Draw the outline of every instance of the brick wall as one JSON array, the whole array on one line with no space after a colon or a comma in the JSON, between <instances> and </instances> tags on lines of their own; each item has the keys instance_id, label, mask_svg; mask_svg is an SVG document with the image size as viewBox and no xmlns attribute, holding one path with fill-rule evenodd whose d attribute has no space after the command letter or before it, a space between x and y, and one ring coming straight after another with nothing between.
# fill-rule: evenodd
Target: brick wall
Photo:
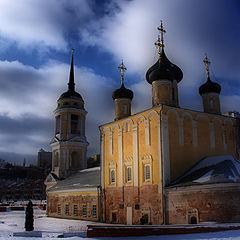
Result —
<instances>
[{"instance_id":1,"label":"brick wall","mask_svg":"<svg viewBox=\"0 0 240 240\"><path fill-rule=\"evenodd\" d=\"M148 215L148 224L161 224L162 220L161 199L161 195L158 191L158 185L144 185L146 186L139 187L127 186L115 188L110 188L110 187L105 190L105 196L103 206L103 213L106 217L106 222L111 223L118 223L127 224L127 208L132 207L132 224L141 224L141 219L143 215ZM116 219L112 218L116 217Z\"/></svg>"},{"instance_id":2,"label":"brick wall","mask_svg":"<svg viewBox=\"0 0 240 240\"><path fill-rule=\"evenodd\" d=\"M184 224L191 223L191 218L196 217L197 222L207 222L211 221L216 222L240 222L240 210L239 206L240 198L240 188L237 183L233 184L212 184L212 186L189 187L175 188L169 189L165 192L167 193L166 208L167 223L172 224Z\"/></svg>"},{"instance_id":3,"label":"brick wall","mask_svg":"<svg viewBox=\"0 0 240 240\"><path fill-rule=\"evenodd\" d=\"M59 195L55 194L55 196L47 196L47 215L50 217L68 218L73 219L89 220L94 221L98 221L98 199L97 195ZM96 216L94 216L93 211L93 205L96 205ZM83 205L86 205L86 215L84 214L83 213ZM68 209L66 212L66 205L68 205ZM74 205L78 206L76 207L74 212ZM60 206L60 212L58 212L59 208Z\"/></svg>"}]
</instances>

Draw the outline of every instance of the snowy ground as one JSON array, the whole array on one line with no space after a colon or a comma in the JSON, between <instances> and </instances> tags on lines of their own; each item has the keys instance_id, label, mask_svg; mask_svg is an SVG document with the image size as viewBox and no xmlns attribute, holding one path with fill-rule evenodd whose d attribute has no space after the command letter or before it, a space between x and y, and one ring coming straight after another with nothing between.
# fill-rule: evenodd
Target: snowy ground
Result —
<instances>
[{"instance_id":1,"label":"snowy ground","mask_svg":"<svg viewBox=\"0 0 240 240\"><path fill-rule=\"evenodd\" d=\"M41 210L35 209L34 212L34 232L29 232L29 236L25 235L27 234L24 229L25 214L24 211L0 212L0 240L41 240L60 239L56 237L64 232L64 239L69 240L73 240L88 239L85 232L88 224L96 224L96 223L85 221L50 218L46 217L45 212ZM157 240L155 239L164 240L229 240L240 240L240 230L235 230L231 231L228 231L212 233L193 234L160 236L129 237L129 239L134 240ZM116 239L122 240L128 238L91 238L92 240L97 239L101 240L104 239L110 240L113 239L118 240Z\"/></svg>"}]
</instances>

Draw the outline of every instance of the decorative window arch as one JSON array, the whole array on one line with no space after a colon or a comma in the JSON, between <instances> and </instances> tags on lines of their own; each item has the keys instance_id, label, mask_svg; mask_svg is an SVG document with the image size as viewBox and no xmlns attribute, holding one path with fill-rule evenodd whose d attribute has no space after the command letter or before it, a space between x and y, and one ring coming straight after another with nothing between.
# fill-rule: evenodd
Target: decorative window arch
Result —
<instances>
[{"instance_id":1,"label":"decorative window arch","mask_svg":"<svg viewBox=\"0 0 240 240\"><path fill-rule=\"evenodd\" d=\"M142 157L142 183L145 184L152 184L153 182L153 173L152 160L152 156L149 154L147 154Z\"/></svg>"},{"instance_id":2,"label":"decorative window arch","mask_svg":"<svg viewBox=\"0 0 240 240\"><path fill-rule=\"evenodd\" d=\"M133 163L133 158L131 157L129 157L125 159L124 162L124 180L125 184L130 185L134 184L133 183L133 167L132 169Z\"/></svg>"},{"instance_id":3,"label":"decorative window arch","mask_svg":"<svg viewBox=\"0 0 240 240\"><path fill-rule=\"evenodd\" d=\"M109 164L108 168L108 172L109 186L114 186L115 188L117 181L116 162L112 161Z\"/></svg>"}]
</instances>

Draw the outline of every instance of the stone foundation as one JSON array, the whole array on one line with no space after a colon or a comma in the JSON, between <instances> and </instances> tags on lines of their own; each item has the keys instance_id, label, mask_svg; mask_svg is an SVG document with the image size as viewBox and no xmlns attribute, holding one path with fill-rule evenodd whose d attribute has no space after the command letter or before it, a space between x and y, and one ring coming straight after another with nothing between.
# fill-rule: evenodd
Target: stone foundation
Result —
<instances>
[{"instance_id":1,"label":"stone foundation","mask_svg":"<svg viewBox=\"0 0 240 240\"><path fill-rule=\"evenodd\" d=\"M198 186L181 187L169 188L166 191L166 218L167 224L187 224L205 222L240 222L240 210L239 206L240 198L240 188L239 183L226 183L224 184L213 184Z\"/></svg>"},{"instance_id":2,"label":"stone foundation","mask_svg":"<svg viewBox=\"0 0 240 240\"><path fill-rule=\"evenodd\" d=\"M119 188L110 188L105 189L105 196L103 199L103 214L106 218L105 221L109 223L134 224L161 224L162 220L161 193L158 193L158 185L147 185L140 187L126 186Z\"/></svg>"}]
</instances>

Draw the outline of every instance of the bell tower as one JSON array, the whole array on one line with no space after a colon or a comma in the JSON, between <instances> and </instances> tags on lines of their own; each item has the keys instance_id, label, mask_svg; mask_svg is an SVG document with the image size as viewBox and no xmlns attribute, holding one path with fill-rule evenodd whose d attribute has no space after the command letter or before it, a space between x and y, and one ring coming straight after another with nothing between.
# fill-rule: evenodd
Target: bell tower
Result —
<instances>
[{"instance_id":1,"label":"bell tower","mask_svg":"<svg viewBox=\"0 0 240 240\"><path fill-rule=\"evenodd\" d=\"M85 132L85 122L87 113L84 107L84 103L83 99L79 93L75 91L74 74L73 51L72 49L72 56L70 72L69 80L68 85L68 91L64 92L59 98L57 102L57 107L54 112L55 116L55 133L50 145L51 145L52 149L52 172L60 179L65 178L72 172L78 170L83 169L87 167L87 158L86 160L87 147L89 144L86 139Z\"/></svg>"}]
</instances>

